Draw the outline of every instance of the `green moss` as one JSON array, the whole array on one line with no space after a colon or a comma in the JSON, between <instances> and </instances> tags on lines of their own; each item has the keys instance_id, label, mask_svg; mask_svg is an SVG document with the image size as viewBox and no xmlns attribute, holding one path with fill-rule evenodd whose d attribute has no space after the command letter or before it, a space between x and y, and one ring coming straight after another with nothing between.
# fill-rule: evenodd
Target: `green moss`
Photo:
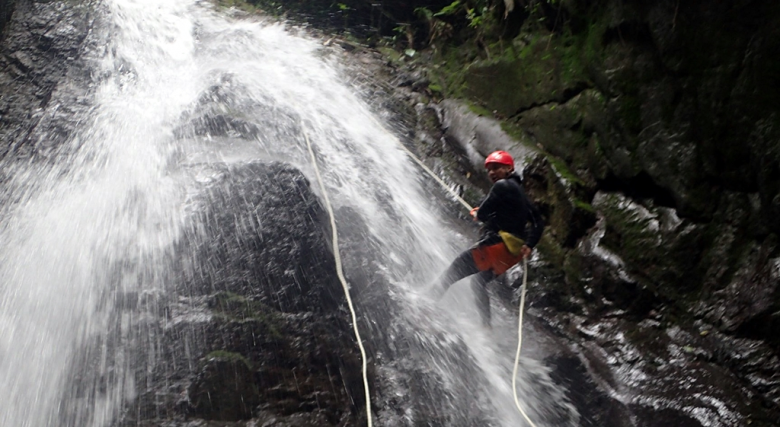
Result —
<instances>
[{"instance_id":1,"label":"green moss","mask_svg":"<svg viewBox=\"0 0 780 427\"><path fill-rule=\"evenodd\" d=\"M505 121L501 121L501 127L503 131L514 139L520 141L524 139L524 132L522 128L511 122Z\"/></svg>"},{"instance_id":2,"label":"green moss","mask_svg":"<svg viewBox=\"0 0 780 427\"><path fill-rule=\"evenodd\" d=\"M553 168L556 173L563 179L567 181L571 184L574 184L583 186L586 184L579 177L570 170L564 161L554 156L547 154L547 158L550 164Z\"/></svg>"},{"instance_id":3,"label":"green moss","mask_svg":"<svg viewBox=\"0 0 780 427\"><path fill-rule=\"evenodd\" d=\"M636 265L642 266L653 262L657 256L655 252L656 246L656 233L648 231L649 220L637 217L629 212L614 206L610 209L601 209L607 220L607 231L602 241L605 246L617 253L621 253L624 258Z\"/></svg>"},{"instance_id":4,"label":"green moss","mask_svg":"<svg viewBox=\"0 0 780 427\"><path fill-rule=\"evenodd\" d=\"M522 127L511 121L507 120L500 121L500 125L503 131L513 139L527 148L531 149L534 152L539 152L539 147L534 144L526 135Z\"/></svg>"},{"instance_id":5,"label":"green moss","mask_svg":"<svg viewBox=\"0 0 780 427\"><path fill-rule=\"evenodd\" d=\"M493 116L492 112L485 108L481 106L468 102L469 109L474 113L480 116L487 117L491 117Z\"/></svg>"},{"instance_id":6,"label":"green moss","mask_svg":"<svg viewBox=\"0 0 780 427\"><path fill-rule=\"evenodd\" d=\"M252 370L252 366L250 362L247 358L242 355L238 353L221 350L217 350L209 353L205 356L205 360L207 361L216 359L229 361L230 362L238 362L242 363L250 370Z\"/></svg>"},{"instance_id":7,"label":"green moss","mask_svg":"<svg viewBox=\"0 0 780 427\"><path fill-rule=\"evenodd\" d=\"M210 304L215 313L229 320L242 322L249 320L258 321L266 327L268 334L277 339L282 338L282 334L279 331L279 317L277 312L260 302L251 300L239 295L229 292L223 292L214 296Z\"/></svg>"},{"instance_id":8,"label":"green moss","mask_svg":"<svg viewBox=\"0 0 780 427\"><path fill-rule=\"evenodd\" d=\"M584 64L599 64L605 59L605 53L603 45L603 39L608 27L609 14L600 13L596 13L591 16L591 21L587 32L584 37L578 37L581 43L577 43Z\"/></svg>"},{"instance_id":9,"label":"green moss","mask_svg":"<svg viewBox=\"0 0 780 427\"><path fill-rule=\"evenodd\" d=\"M550 231L544 233L537 246L537 248L544 257L548 261L557 268L562 268L564 264L567 255L567 251L552 237Z\"/></svg>"},{"instance_id":10,"label":"green moss","mask_svg":"<svg viewBox=\"0 0 780 427\"><path fill-rule=\"evenodd\" d=\"M572 251L567 254L563 264L563 269L567 283L572 284L579 284L582 280L582 271L583 273L582 259L581 255L575 251Z\"/></svg>"},{"instance_id":11,"label":"green moss","mask_svg":"<svg viewBox=\"0 0 780 427\"><path fill-rule=\"evenodd\" d=\"M402 58L402 53L391 47L381 46L376 48L383 56L393 63L399 63Z\"/></svg>"},{"instance_id":12,"label":"green moss","mask_svg":"<svg viewBox=\"0 0 780 427\"><path fill-rule=\"evenodd\" d=\"M574 204L576 208L584 210L591 213L596 213L595 209L591 204L581 200L575 198L574 203Z\"/></svg>"},{"instance_id":13,"label":"green moss","mask_svg":"<svg viewBox=\"0 0 780 427\"><path fill-rule=\"evenodd\" d=\"M582 161L585 163L581 166L588 170L592 176L598 180L604 180L608 175L610 170L610 166L605 154L603 147L601 145L599 135L594 133L588 140L586 149L584 151Z\"/></svg>"},{"instance_id":14,"label":"green moss","mask_svg":"<svg viewBox=\"0 0 780 427\"><path fill-rule=\"evenodd\" d=\"M606 220L606 231L601 244L620 255L631 267L633 271L640 272L645 276L654 276L653 270L661 266L661 259L664 255L664 251L659 251L659 233L649 228L651 219L640 216L633 209L622 204L622 199L615 195L609 195L599 207Z\"/></svg>"},{"instance_id":15,"label":"green moss","mask_svg":"<svg viewBox=\"0 0 780 427\"><path fill-rule=\"evenodd\" d=\"M446 96L469 99L485 107L490 111L496 111L509 118L524 108L562 99L565 91L583 85L592 85L588 68L602 63L607 54L604 47L604 36L609 24L608 17L603 11L590 10L577 19L587 22L583 32L573 33L569 27L564 28L563 33L545 34L539 32L540 28L529 26L515 39L509 42L497 39L482 40L489 45L490 58L480 58L474 43L455 42L441 47L435 62L444 66L438 70L441 76L443 91Z\"/></svg>"},{"instance_id":16,"label":"green moss","mask_svg":"<svg viewBox=\"0 0 780 427\"><path fill-rule=\"evenodd\" d=\"M235 293L231 292L221 292L215 295L215 303L217 304L217 308L226 309L228 305L239 304L247 304L248 300L244 297Z\"/></svg>"},{"instance_id":17,"label":"green moss","mask_svg":"<svg viewBox=\"0 0 780 427\"><path fill-rule=\"evenodd\" d=\"M620 109L619 113L622 121L627 131L634 135L638 134L642 130L641 111L641 103L638 97L632 94L626 93L620 97Z\"/></svg>"},{"instance_id":18,"label":"green moss","mask_svg":"<svg viewBox=\"0 0 780 427\"><path fill-rule=\"evenodd\" d=\"M464 79L466 66L473 60L469 47L455 46L444 46L442 49L437 51L433 61L437 65L430 69L430 79L441 86L443 95L452 98L463 98L467 87Z\"/></svg>"},{"instance_id":19,"label":"green moss","mask_svg":"<svg viewBox=\"0 0 780 427\"><path fill-rule=\"evenodd\" d=\"M581 56L581 52L574 46L562 46L557 42L555 48L559 61L559 66L558 70L562 81L565 86L571 86L583 81L587 81L587 74Z\"/></svg>"}]
</instances>

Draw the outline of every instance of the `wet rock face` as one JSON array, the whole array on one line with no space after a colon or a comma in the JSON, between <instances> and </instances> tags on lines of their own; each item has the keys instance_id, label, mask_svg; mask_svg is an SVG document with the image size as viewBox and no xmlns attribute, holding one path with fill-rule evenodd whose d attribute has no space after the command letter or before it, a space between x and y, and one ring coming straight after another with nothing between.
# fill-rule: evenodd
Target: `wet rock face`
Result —
<instances>
[{"instance_id":1,"label":"wet rock face","mask_svg":"<svg viewBox=\"0 0 780 427\"><path fill-rule=\"evenodd\" d=\"M282 5L271 0L252 0L248 2L271 14L290 12L293 19L302 19L321 28L325 28L330 32L342 32L347 31L360 37L375 36L392 36L397 33L398 23L403 23L413 22L419 19L418 8L425 8L432 11L438 11L452 3L448 0L423 0L392 2L385 2L381 4L367 2L359 0L344 0L338 3L327 0L287 0ZM415 36L418 43L422 43L427 34L419 34Z\"/></svg>"},{"instance_id":2,"label":"wet rock face","mask_svg":"<svg viewBox=\"0 0 780 427\"><path fill-rule=\"evenodd\" d=\"M157 318L144 326L146 336L159 342L158 359L142 357L137 362L137 384L147 384L123 419L121 425L144 425L187 418L224 423L252 420L259 425L275 420L273 425L308 426L359 424L364 400L360 359L347 317L341 309L343 295L328 246L327 217L302 172L282 163L252 163L232 166L215 166L211 178L197 198L193 227L181 244L179 264L183 275L177 279L175 295L162 296L154 310Z\"/></svg>"},{"instance_id":3,"label":"wet rock face","mask_svg":"<svg viewBox=\"0 0 780 427\"><path fill-rule=\"evenodd\" d=\"M675 2L606 1L594 2L564 2L552 11L552 17L565 16L552 39L544 32L524 34L511 41L513 48L490 59L472 64L464 74L469 98L509 119L531 143L538 143L585 176L593 174L599 180L605 179L596 165L607 165L611 174L626 182L644 174L671 196L681 215L709 219L717 208L722 189L760 194L762 221L769 221L777 213L778 143L777 75L780 64L772 52L778 50L777 23L780 11L774 2L693 1L681 6ZM595 135L597 148L595 163L585 155ZM596 92L596 97L584 104L583 92Z\"/></svg>"},{"instance_id":4,"label":"wet rock face","mask_svg":"<svg viewBox=\"0 0 780 427\"><path fill-rule=\"evenodd\" d=\"M770 373L778 363L770 348L761 342L745 340L738 342L704 324L692 329L683 329L666 320L664 314L652 313L643 320L633 319L623 311L612 306L602 309L602 315L562 313L544 296L534 295L531 304L531 313L539 314L542 322L573 342L574 358L550 357L548 361L563 384L567 384L574 402L581 410L583 418L604 426L640 425L645 426L733 426L751 425L770 426L776 424L776 395ZM627 418L634 421L630 424L625 424ZM579 304L588 305L581 299Z\"/></svg>"},{"instance_id":5,"label":"wet rock face","mask_svg":"<svg viewBox=\"0 0 780 427\"><path fill-rule=\"evenodd\" d=\"M3 31L7 23L11 18L15 4L15 0L0 0L0 40L2 40L3 35Z\"/></svg>"},{"instance_id":6,"label":"wet rock face","mask_svg":"<svg viewBox=\"0 0 780 427\"><path fill-rule=\"evenodd\" d=\"M524 147L538 146L544 150L524 171L529 192L544 210L549 226L539 250L555 271L536 303L549 309L542 317L575 344L591 375L597 378L602 370L611 372L617 384L631 383L633 371L621 362L622 345L604 336L609 328L640 331L626 336L641 360L658 360L658 376L642 386L700 408L725 425L773 425L778 418L777 381L767 374L778 358L777 321L780 299L777 287L777 188L778 107L766 95L776 98L777 50L776 24L780 10L774 2L654 2L565 2L552 14L562 13L564 31L524 34L513 41L516 50L475 64L466 71L470 99L506 117L504 125ZM714 422L670 406L656 405L665 398L649 396L624 408L651 425L708 425ZM577 314L600 331L588 337L568 332ZM694 402L686 389L725 404L726 413L703 401ZM640 323L648 319L659 322L666 335L659 337ZM620 318L624 325L613 325L605 316ZM642 369L642 375L655 376L653 370ZM583 222L589 211L594 222ZM673 347L685 349L679 358ZM654 348L656 338L665 350ZM466 138L460 142L478 148Z\"/></svg>"},{"instance_id":7,"label":"wet rock face","mask_svg":"<svg viewBox=\"0 0 780 427\"><path fill-rule=\"evenodd\" d=\"M553 220L541 248L546 262L532 270L546 279L531 289L531 315L544 325L544 333L559 337L569 352L554 353L545 360L568 388L584 419L595 425L622 426L632 419L649 426L714 425L709 418L726 425L776 425L780 403L778 375L779 280L776 223L780 180L776 106L777 73L775 27L765 25L776 6L723 2L655 3L624 2L609 7L608 20L593 27L607 54L580 82L556 78L556 94L522 103L515 125L532 131L528 138L566 161L571 171L541 160L526 171L531 192ZM322 211L302 174L287 165L251 165L215 168L215 180L201 194L202 228L192 227L181 247L194 261L177 260L185 274L172 280L176 295L139 298L137 305L149 311L139 320L145 353L137 364L138 397L120 423L129 426L234 426L242 425L311 426L360 424L362 385L354 340L339 302L342 294L333 274ZM99 52L88 36L92 15L77 2L20 2L15 4L15 19L6 28L0 67L0 139L10 143L0 148L0 154L53 159L58 141L66 140L72 119L90 104L84 52ZM396 340L409 326L398 320L390 326L365 325L378 348L370 350L382 367L379 377L401 376L401 383L382 382L374 389L387 425L403 423L403 409L419 404L415 396L447 393L409 355L422 343ZM253 137L258 128L230 117L210 116L194 123L194 133ZM357 283L370 283L362 297L385 293L382 281L370 273L370 257L345 260ZM438 425L484 425L483 419L454 420L431 411L426 420ZM435 158L450 135L436 128L424 149ZM364 249L364 234L357 231L342 242L357 253ZM457 159L468 170L482 171L481 164ZM566 2L586 13L592 2ZM651 191L635 191L646 176ZM659 188L671 194L659 207ZM615 190L639 196L629 198L608 193ZM612 185L594 199L598 186ZM40 106L60 106L41 114Z\"/></svg>"},{"instance_id":8,"label":"wet rock face","mask_svg":"<svg viewBox=\"0 0 780 427\"><path fill-rule=\"evenodd\" d=\"M249 292L255 293L263 304L283 312L333 310L342 301L330 247L325 239L324 221L327 217L320 203L311 193L308 180L297 170L276 165L269 168L261 164L249 164L241 167L217 170L217 182L206 191L204 205L193 221L208 230L220 230L202 241L192 241L198 259L210 260L208 263L195 263L188 275L186 287L196 286L201 293L221 291L245 294ZM219 205L230 208L218 209Z\"/></svg>"},{"instance_id":9,"label":"wet rock face","mask_svg":"<svg viewBox=\"0 0 780 427\"><path fill-rule=\"evenodd\" d=\"M544 361L579 411L584 424L614 427L634 425L651 426L689 426L774 425L778 416L777 383L774 372L778 359L774 334L768 331L776 324L776 263L775 239L770 236L757 241L743 230L756 230L758 195L730 192L722 195L724 201L713 213L714 221L700 222L654 200L655 189L642 178L625 182L638 187L623 194L609 182L608 191L598 191L599 181L607 177L596 134L581 147L576 137L567 139L573 124L594 128L606 118L594 112L602 100L594 90L587 90L557 109L541 108L524 117L530 129L543 129L544 119L562 110L564 129L547 137L561 137L554 149L567 161L583 167L573 170L565 163L531 153L527 146L508 148L520 159L525 158L524 183L527 191L543 211L549 224L539 248L542 260L531 269L529 323L542 325L529 334L535 342L550 340L555 342L533 357ZM497 148L507 135L491 138L499 124L470 112L468 107L452 100L439 104L444 138L478 171L485 153ZM430 154L435 165L442 161L437 152L425 151L429 143L422 139L419 150ZM588 180L580 172L600 172L599 178ZM507 304L514 309L518 304L516 292Z\"/></svg>"},{"instance_id":10,"label":"wet rock face","mask_svg":"<svg viewBox=\"0 0 780 427\"><path fill-rule=\"evenodd\" d=\"M228 425L254 419L257 425L296 426L360 424L363 391L359 358L351 328L341 310L343 292L337 281L328 239L329 232L322 208L301 172L283 164L254 164L235 167L217 166L211 171L214 180L202 188L197 202L200 215L181 243L180 256L172 262L181 274L168 278L172 294L122 295L123 310L139 310L131 325L138 333L128 356L135 374L135 398L113 425ZM4 167L18 159L66 165L69 157L63 145L77 130L78 118L91 107L91 89L102 76L92 76L93 62L102 56L105 40L96 5L79 2L48 2L16 1L13 20L6 24L7 15L0 16L3 37L0 53L0 156ZM217 117L201 124L210 132L257 131ZM83 374L98 358L89 348L81 358L88 359L83 367L74 367L74 377ZM92 392L91 385L76 382L74 400ZM14 168L0 168L0 180L5 180ZM2 1L0 8L4 15L14 2Z\"/></svg>"},{"instance_id":11,"label":"wet rock face","mask_svg":"<svg viewBox=\"0 0 780 427\"><path fill-rule=\"evenodd\" d=\"M90 85L94 82L89 70L89 62L100 56L105 42L91 30L95 25L96 15L91 5L80 2L47 2L17 1L14 5L14 19L5 26L0 53L0 138L5 142L0 149L0 156L34 157L41 160L53 160L60 146L74 131L72 124L75 117L87 110L91 102Z\"/></svg>"},{"instance_id":12,"label":"wet rock face","mask_svg":"<svg viewBox=\"0 0 780 427\"><path fill-rule=\"evenodd\" d=\"M141 301L138 305L149 310L140 326L143 351L137 355L135 384L144 384L118 424L125 426L186 425L185 421L222 426L247 424L285 426L365 425L365 412L361 363L329 245L328 218L303 173L284 163L252 163L230 166L216 165L208 175L212 177L193 201L192 226L181 245L179 264L174 294ZM428 318L406 319L389 293L390 286L376 264L382 245L365 238L370 234L359 215L345 207L337 213L340 223L340 249L359 319L359 326L371 361L368 365L376 420L382 425L407 425L410 411L422 423L463 427L487 424L473 396L474 384L463 384L455 396L438 372L431 371L428 348L435 342L453 357L469 360L464 345L451 337L430 338L414 332L414 324ZM451 409L430 403L445 401L473 409L468 417L454 416ZM477 375L471 362L458 365L464 379Z\"/></svg>"},{"instance_id":13,"label":"wet rock face","mask_svg":"<svg viewBox=\"0 0 780 427\"><path fill-rule=\"evenodd\" d=\"M740 264L745 272L750 271L751 279L746 280L744 271L733 276L737 283L710 294L691 291L687 286L696 286L729 267L709 264L714 248L730 247L734 236L725 233L716 237L719 245L705 244L706 226L677 217L671 209L638 203L618 194L597 193L592 204L600 216L597 223L566 257L562 273L543 261L531 271L543 278L531 292L531 312L548 328L567 338L578 359L550 360L565 384L583 370L588 378L572 387L592 399L599 398L605 406L596 411L585 404L586 418L601 419L610 411L627 412L642 425L773 425L778 415L778 385L773 373L779 360L775 341L765 328L772 324L769 294L776 292L776 284L768 284L777 260L765 258L773 241L744 252ZM606 422L601 425L621 425Z\"/></svg>"}]
</instances>

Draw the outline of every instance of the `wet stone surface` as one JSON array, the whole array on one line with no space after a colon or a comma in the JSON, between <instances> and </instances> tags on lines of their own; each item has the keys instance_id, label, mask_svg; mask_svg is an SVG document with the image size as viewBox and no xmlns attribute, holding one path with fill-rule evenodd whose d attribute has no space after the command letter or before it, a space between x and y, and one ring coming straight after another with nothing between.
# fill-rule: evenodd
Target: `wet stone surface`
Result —
<instances>
[{"instance_id":1,"label":"wet stone surface","mask_svg":"<svg viewBox=\"0 0 780 427\"><path fill-rule=\"evenodd\" d=\"M524 172L527 188L551 222L546 239L568 242L563 249L541 242L542 255L532 267L528 322L533 331L525 337L539 346L531 356L543 361L581 415L581 425L613 427L634 426L774 426L780 418L777 399L778 351L770 341L737 337L702 317L703 310L719 310L732 315L712 314L709 319L735 319L741 334L772 336L765 332L773 320L755 296L774 294L773 259L760 257L773 252L771 239L743 260L743 268L759 292L744 292L745 273L730 286L697 305L695 297L686 296L703 276L711 283L722 279L730 269L721 262L741 244L739 239L728 239L730 225L705 224L679 217L676 210L637 200L619 193L602 193L594 199L596 192L555 171L546 159L531 154ZM447 180L458 183L464 194L483 194L488 186L478 171L480 158L496 140L480 134L473 124L459 131L452 122L483 120L457 105L418 103L425 91L407 83L390 86L378 83L371 87L369 77L364 83L375 93L391 94L398 120L414 131L408 137L421 157ZM493 287L508 308L516 310L519 292ZM749 204L730 204L729 218L747 218ZM391 75L404 67L393 64L382 71ZM721 248L711 243L713 232L722 237ZM367 65L374 75L383 75L372 70L383 67L379 62ZM415 119L408 119L409 110L416 113ZM767 324L747 319L766 319ZM733 301L748 309L737 309ZM454 113L465 117L446 118Z\"/></svg>"},{"instance_id":2,"label":"wet stone surface","mask_svg":"<svg viewBox=\"0 0 780 427\"><path fill-rule=\"evenodd\" d=\"M0 52L0 136L4 142L0 149L0 156L29 157L46 161L66 161L65 157L57 156L60 147L75 131L72 123L87 111L92 102L91 90L98 76L92 75L90 69L106 48L97 29L99 16L88 2L50 2L16 1L13 21L8 23Z\"/></svg>"},{"instance_id":3,"label":"wet stone surface","mask_svg":"<svg viewBox=\"0 0 780 427\"><path fill-rule=\"evenodd\" d=\"M533 265L528 315L533 332L528 339L546 343L533 355L549 367L581 414L585 426L775 426L780 418L780 388L777 332L777 245L767 230L777 228L765 218L774 207L776 166L760 163L759 192L725 194L712 204L713 224L671 221L668 230L660 226L667 213L648 202L631 209L659 223L660 235L632 227L640 222L619 212L609 222L607 209L599 209L595 226L563 206L584 195L541 161L531 173L545 177L545 194L529 191L563 223L580 218L593 228L552 230L575 241L569 246L540 248L544 256ZM217 179L201 190L202 227L191 227L180 249L196 262L176 260L183 275L173 278L174 295L140 295L128 303L142 311L133 321L143 336L135 362L136 398L115 425L199 427L260 425L277 426L357 425L363 423L360 365L327 245L328 230L321 207L304 176L287 164L257 164L215 167ZM97 15L79 2L22 2L15 4L15 19L6 26L0 59L0 125L0 156L57 160L57 146L74 131L72 123L90 104L90 87L99 76L89 75L87 62L101 53L92 30ZM396 114L390 119L437 171L449 171L451 180L476 199L488 186L465 148L481 149L458 140L442 126L441 105L430 103L423 73L413 66L388 65L381 55L350 49L363 65L387 72L382 83L357 82ZM375 389L384 425L404 425L404 410L417 404L415 397L425 393L449 397L410 355L429 340L399 339L410 325L390 315L364 327L377 347L369 349L372 360L382 362L371 377L383 379ZM388 285L370 273L371 256L359 231L343 240L359 254L347 260L347 269L361 282L375 285L358 290L367 311L382 304L392 314L396 303L389 297L380 302L371 296L385 294ZM206 107L179 138L213 135L256 138L258 126L213 114ZM777 153L770 120L750 137L756 153ZM671 259L656 256L669 248L668 242L680 248L707 246L695 256L684 250ZM609 156L620 174L631 175L630 167L619 169L625 147L615 146ZM680 185L671 174L650 164L651 173L677 190ZM457 425L445 415L430 413L431 425ZM231 85L228 75L207 95L221 100L220 85ZM739 81L748 81L755 63L733 76ZM738 156L726 156L731 171L742 169ZM517 293L504 292L507 306L516 307ZM658 90L648 103L663 103L664 90ZM667 269L647 260L679 261ZM484 424L477 414L462 426ZM644 152L663 134L645 139ZM662 14L652 27L655 32L667 21ZM466 353L456 341L450 348L454 354ZM735 89L740 100L748 100L744 87ZM765 52L771 41L752 41ZM584 192L586 208L596 191ZM679 279L693 272L698 282ZM694 289L693 296L677 293L681 289ZM626 253L620 239L635 250ZM663 152L660 161L675 156ZM240 107L265 111L257 105ZM659 160L645 155L647 163Z\"/></svg>"},{"instance_id":4,"label":"wet stone surface","mask_svg":"<svg viewBox=\"0 0 780 427\"><path fill-rule=\"evenodd\" d=\"M160 343L158 360L139 359L136 380L148 385L146 393L142 391L120 425L141 425L166 420L203 419L202 424L253 420L257 425L358 425L363 396L359 354L349 325L341 309L340 289L328 250L322 209L303 174L287 165L253 163L229 167L216 166L221 172L204 190L199 223L204 227L189 234L181 246L182 262L190 266L177 286L178 299L171 301L169 296L159 303L162 316L148 326L149 336Z\"/></svg>"}]
</instances>

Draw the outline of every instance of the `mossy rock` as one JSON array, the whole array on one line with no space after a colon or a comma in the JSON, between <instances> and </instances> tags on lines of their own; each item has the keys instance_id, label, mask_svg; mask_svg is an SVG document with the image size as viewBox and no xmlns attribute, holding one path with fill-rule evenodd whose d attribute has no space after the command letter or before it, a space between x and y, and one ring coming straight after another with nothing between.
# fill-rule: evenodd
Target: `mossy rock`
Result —
<instances>
[{"instance_id":1,"label":"mossy rock","mask_svg":"<svg viewBox=\"0 0 780 427\"><path fill-rule=\"evenodd\" d=\"M488 109L508 118L533 106L554 102L561 102L571 96L571 92L577 92L588 85L587 78L578 62L567 61L576 47L563 45L556 40L545 37L538 37L531 44L519 51L509 48L499 57L490 60L472 63L465 71L465 95L483 105Z\"/></svg>"},{"instance_id":2,"label":"mossy rock","mask_svg":"<svg viewBox=\"0 0 780 427\"><path fill-rule=\"evenodd\" d=\"M605 217L606 227L601 244L625 260L627 270L646 286L653 288L658 293L689 308L694 304L686 298L695 298L698 294L706 268L701 260L713 243L713 236L710 228L678 218L674 210L667 208L653 206L651 202L640 203L618 194L599 193L594 199L593 207Z\"/></svg>"},{"instance_id":3,"label":"mossy rock","mask_svg":"<svg viewBox=\"0 0 780 427\"><path fill-rule=\"evenodd\" d=\"M212 297L209 301L209 307L218 315L224 316L228 320L240 322L250 320L258 321L264 327L265 331L271 338L279 339L283 338L280 332L280 313L272 309L261 302L252 300L234 293L228 292L220 292Z\"/></svg>"},{"instance_id":4,"label":"mossy rock","mask_svg":"<svg viewBox=\"0 0 780 427\"><path fill-rule=\"evenodd\" d=\"M537 204L542 212L546 223L546 233L558 246L571 248L576 244L577 240L585 234L588 228L595 224L596 212L588 201L587 190L584 182L571 172L560 159L539 154L534 159L525 169L523 173L525 186L531 197Z\"/></svg>"}]
</instances>

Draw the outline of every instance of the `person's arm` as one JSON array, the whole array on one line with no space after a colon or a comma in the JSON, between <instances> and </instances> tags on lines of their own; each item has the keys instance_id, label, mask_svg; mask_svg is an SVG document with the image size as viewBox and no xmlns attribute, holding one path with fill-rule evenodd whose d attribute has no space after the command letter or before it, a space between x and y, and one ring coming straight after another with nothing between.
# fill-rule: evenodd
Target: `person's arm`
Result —
<instances>
[{"instance_id":1,"label":"person's arm","mask_svg":"<svg viewBox=\"0 0 780 427\"><path fill-rule=\"evenodd\" d=\"M497 207L503 195L507 190L508 184L504 179L494 184L485 200L481 204L476 212L476 218L484 223L488 222L495 217Z\"/></svg>"}]
</instances>

